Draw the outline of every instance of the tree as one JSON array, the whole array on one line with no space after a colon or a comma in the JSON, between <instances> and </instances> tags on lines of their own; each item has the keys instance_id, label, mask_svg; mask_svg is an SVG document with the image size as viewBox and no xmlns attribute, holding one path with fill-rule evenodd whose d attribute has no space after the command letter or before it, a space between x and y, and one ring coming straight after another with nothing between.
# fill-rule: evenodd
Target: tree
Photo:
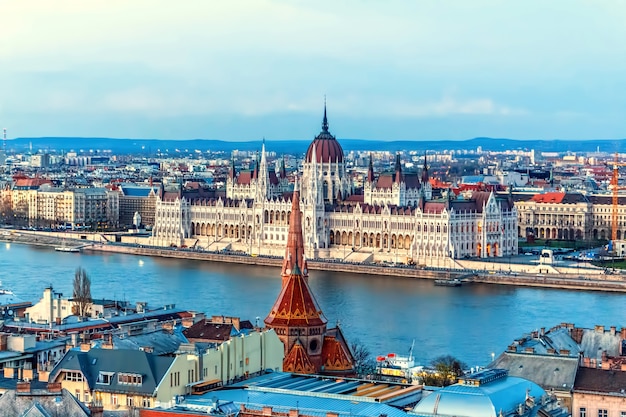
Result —
<instances>
[{"instance_id":1,"label":"tree","mask_svg":"<svg viewBox=\"0 0 626 417\"><path fill-rule=\"evenodd\" d=\"M74 279L73 286L73 302L72 313L80 317L86 317L89 310L92 304L92 299L90 285L91 287L91 282L86 272L83 268L77 268Z\"/></svg>"},{"instance_id":2,"label":"tree","mask_svg":"<svg viewBox=\"0 0 626 417\"><path fill-rule=\"evenodd\" d=\"M436 358L431 361L431 367L433 368L433 372L426 372L421 376L423 384L434 386L447 386L456 383L457 379L464 374L463 368L464 369L468 368L465 364L456 358L450 355L443 355Z\"/></svg>"},{"instance_id":3,"label":"tree","mask_svg":"<svg viewBox=\"0 0 626 417\"><path fill-rule=\"evenodd\" d=\"M352 342L350 347L353 355L355 371L357 375L361 377L370 374L374 372L376 367L374 362L371 356L369 349L364 345L357 339Z\"/></svg>"}]
</instances>

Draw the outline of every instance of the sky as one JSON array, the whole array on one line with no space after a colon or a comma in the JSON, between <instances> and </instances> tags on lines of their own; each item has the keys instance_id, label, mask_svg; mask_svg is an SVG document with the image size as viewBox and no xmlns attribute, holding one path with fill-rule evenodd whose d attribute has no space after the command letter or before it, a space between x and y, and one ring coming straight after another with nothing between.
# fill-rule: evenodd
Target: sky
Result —
<instances>
[{"instance_id":1,"label":"sky","mask_svg":"<svg viewBox=\"0 0 626 417\"><path fill-rule=\"evenodd\" d=\"M459 140L482 136L518 139L626 139L626 1L528 0L523 1L411 0L300 1L294 0L216 1L198 0L0 0L0 127L7 127L9 138L52 136L179 139L207 138L233 141L311 139L320 131L325 99L331 132L338 138L381 140Z\"/></svg>"}]
</instances>

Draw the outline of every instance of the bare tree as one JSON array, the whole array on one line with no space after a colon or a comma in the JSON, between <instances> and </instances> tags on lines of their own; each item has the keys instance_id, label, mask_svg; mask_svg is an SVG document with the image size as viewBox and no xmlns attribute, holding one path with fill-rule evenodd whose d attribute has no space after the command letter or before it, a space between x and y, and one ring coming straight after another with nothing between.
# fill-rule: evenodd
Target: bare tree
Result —
<instances>
[{"instance_id":1,"label":"bare tree","mask_svg":"<svg viewBox=\"0 0 626 417\"><path fill-rule=\"evenodd\" d=\"M353 340L350 347L353 355L355 371L358 376L362 377L375 371L375 363L371 357L369 349L358 340Z\"/></svg>"},{"instance_id":2,"label":"bare tree","mask_svg":"<svg viewBox=\"0 0 626 417\"><path fill-rule=\"evenodd\" d=\"M447 386L455 383L459 377L464 375L463 369L468 367L463 362L450 355L442 355L432 360L431 365L434 372L424 372L421 377L423 385L440 386Z\"/></svg>"},{"instance_id":3,"label":"bare tree","mask_svg":"<svg viewBox=\"0 0 626 417\"><path fill-rule=\"evenodd\" d=\"M91 287L91 282L86 272L83 268L77 268L74 279L73 286L73 305L72 310L74 314L80 317L85 317L92 304L92 299L90 285Z\"/></svg>"}]
</instances>

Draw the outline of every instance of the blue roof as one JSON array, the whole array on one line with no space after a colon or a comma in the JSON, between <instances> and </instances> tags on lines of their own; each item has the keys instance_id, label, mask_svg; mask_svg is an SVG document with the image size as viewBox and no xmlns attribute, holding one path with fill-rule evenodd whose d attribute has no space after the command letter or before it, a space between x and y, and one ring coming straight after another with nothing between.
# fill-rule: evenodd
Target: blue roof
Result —
<instances>
[{"instance_id":1,"label":"blue roof","mask_svg":"<svg viewBox=\"0 0 626 417\"><path fill-rule=\"evenodd\" d=\"M291 409L297 409L304 414L315 416L326 416L326 412L334 412L340 415L363 416L373 416L386 415L390 417L405 417L409 415L405 412L387 405L375 402L360 402L350 399L322 398L315 396L253 391L241 388L224 390L212 391L200 397L186 397L186 403L195 406L204 406L212 404L215 397L221 401L231 401L239 406L243 404L249 408L260 409L264 406L271 406L274 410L287 412Z\"/></svg>"},{"instance_id":2,"label":"blue roof","mask_svg":"<svg viewBox=\"0 0 626 417\"><path fill-rule=\"evenodd\" d=\"M508 412L515 410L520 403L524 403L527 392L537 400L547 394L543 389L534 382L521 378L509 376L501 379L477 386L458 384L452 385L439 390L422 399L414 408L413 413L421 417L429 417L437 415L472 417L497 417L501 409L506 416Z\"/></svg>"},{"instance_id":3,"label":"blue roof","mask_svg":"<svg viewBox=\"0 0 626 417\"><path fill-rule=\"evenodd\" d=\"M154 190L155 193L158 192L158 187L151 187L141 186L135 185L123 184L119 187L123 190L122 191L125 196L136 197L148 197L151 191Z\"/></svg>"},{"instance_id":4,"label":"blue roof","mask_svg":"<svg viewBox=\"0 0 626 417\"><path fill-rule=\"evenodd\" d=\"M472 175L468 176L462 176L461 182L464 184L474 184L484 182L485 177L481 175Z\"/></svg>"}]
</instances>

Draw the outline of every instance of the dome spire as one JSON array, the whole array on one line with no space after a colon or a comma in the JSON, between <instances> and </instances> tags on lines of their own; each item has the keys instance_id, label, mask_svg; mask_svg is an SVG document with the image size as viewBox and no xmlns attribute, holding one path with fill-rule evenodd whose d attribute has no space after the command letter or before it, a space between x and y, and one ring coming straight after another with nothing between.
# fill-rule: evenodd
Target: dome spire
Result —
<instances>
[{"instance_id":1,"label":"dome spire","mask_svg":"<svg viewBox=\"0 0 626 417\"><path fill-rule=\"evenodd\" d=\"M326 95L324 98L324 113L322 127L322 131L326 133L330 132L329 131L329 129L327 117L326 100Z\"/></svg>"}]
</instances>

